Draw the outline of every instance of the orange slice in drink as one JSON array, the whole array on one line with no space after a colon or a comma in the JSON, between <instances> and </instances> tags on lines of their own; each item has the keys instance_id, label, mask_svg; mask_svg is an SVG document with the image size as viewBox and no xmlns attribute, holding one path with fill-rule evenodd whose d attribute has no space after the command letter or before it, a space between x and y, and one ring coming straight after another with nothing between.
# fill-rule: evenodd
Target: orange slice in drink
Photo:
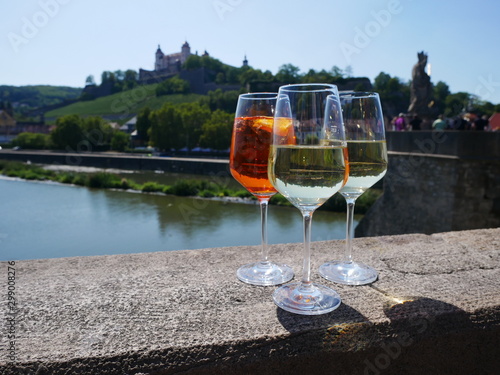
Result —
<instances>
[{"instance_id":1,"label":"orange slice in drink","mask_svg":"<svg viewBox=\"0 0 500 375\"><path fill-rule=\"evenodd\" d=\"M256 117L248 118L252 120L252 127L257 130L260 131L264 131L270 133L272 133L274 120L273 117L268 117L262 116L264 117Z\"/></svg>"},{"instance_id":2,"label":"orange slice in drink","mask_svg":"<svg viewBox=\"0 0 500 375\"><path fill-rule=\"evenodd\" d=\"M293 119L289 118L280 117L275 119L275 134L280 137L280 144L295 144L296 142L293 125Z\"/></svg>"}]
</instances>

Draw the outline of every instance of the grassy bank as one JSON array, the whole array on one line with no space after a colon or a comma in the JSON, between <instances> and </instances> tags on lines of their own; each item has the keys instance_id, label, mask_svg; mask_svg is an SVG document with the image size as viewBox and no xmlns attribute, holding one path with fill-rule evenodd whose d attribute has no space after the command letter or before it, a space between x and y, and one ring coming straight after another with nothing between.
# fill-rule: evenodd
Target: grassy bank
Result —
<instances>
[{"instance_id":1,"label":"grassy bank","mask_svg":"<svg viewBox=\"0 0 500 375\"><path fill-rule=\"evenodd\" d=\"M140 191L146 193L156 193L180 196L196 196L205 198L224 197L232 197L256 199L244 189L232 189L217 183L205 180L177 180L173 185L165 185L152 181L139 184L130 179L124 178L108 172L84 173L48 170L36 165L10 161L0 160L0 174L9 177L14 177L28 180L51 181L67 184L71 184L93 188L131 190ZM381 194L381 190L369 190L356 201L356 213L364 214ZM320 208L324 210L340 212L345 212L346 206L344 198L337 193ZM291 205L281 194L277 194L271 198L270 204L290 206Z\"/></svg>"}]
</instances>

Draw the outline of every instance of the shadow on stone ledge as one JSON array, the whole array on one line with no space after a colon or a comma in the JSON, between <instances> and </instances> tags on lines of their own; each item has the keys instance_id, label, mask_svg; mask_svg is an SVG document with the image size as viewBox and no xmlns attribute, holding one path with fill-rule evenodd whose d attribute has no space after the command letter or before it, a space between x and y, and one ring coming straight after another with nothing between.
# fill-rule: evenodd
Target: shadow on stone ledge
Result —
<instances>
[{"instance_id":1,"label":"shadow on stone ledge","mask_svg":"<svg viewBox=\"0 0 500 375\"><path fill-rule=\"evenodd\" d=\"M280 308L277 308L277 316L279 321L284 328L291 333L297 333L314 330L328 328L335 325L351 323L364 323L368 322L368 319L356 310L343 302L337 309L327 314L312 316L304 315L300 315L288 312Z\"/></svg>"},{"instance_id":2,"label":"shadow on stone ledge","mask_svg":"<svg viewBox=\"0 0 500 375\"><path fill-rule=\"evenodd\" d=\"M371 375L388 374L460 374L493 373L493 367L488 370L483 363L491 364L491 354L480 347L489 348L494 342L488 344L488 340L496 341L491 337L482 336L474 325L470 315L458 307L439 300L416 296L402 297L389 297L390 299L383 308L386 315L391 321L389 330L378 345L366 354L366 358L363 362L363 374Z\"/></svg>"}]
</instances>

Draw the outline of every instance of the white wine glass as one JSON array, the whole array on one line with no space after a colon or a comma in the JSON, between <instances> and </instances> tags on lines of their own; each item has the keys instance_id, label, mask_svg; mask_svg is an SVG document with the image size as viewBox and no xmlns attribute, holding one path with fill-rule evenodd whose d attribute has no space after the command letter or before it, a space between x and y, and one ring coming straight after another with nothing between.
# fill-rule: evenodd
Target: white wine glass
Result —
<instances>
[{"instance_id":1,"label":"white wine glass","mask_svg":"<svg viewBox=\"0 0 500 375\"><path fill-rule=\"evenodd\" d=\"M298 84L280 87L278 95L269 160L269 177L275 188L302 213L304 228L303 272L301 282L292 283L281 286L272 295L277 306L289 312L305 315L316 315L331 312L341 304L341 297L331 288L311 282L310 249L312 216L314 211L324 203L342 187L347 178L347 174L345 157L347 153L340 104L336 86L324 84Z\"/></svg>"},{"instance_id":2,"label":"white wine glass","mask_svg":"<svg viewBox=\"0 0 500 375\"><path fill-rule=\"evenodd\" d=\"M248 93L239 96L235 115L230 152L230 172L235 179L252 194L258 199L261 211L261 243L262 253L260 261L243 265L237 270L236 274L239 280L252 285L269 286L282 284L291 280L294 275L293 270L288 265L270 262L268 255L267 230L267 219L268 203L271 197L277 192L268 179L268 172L269 148L271 141L277 95L276 93Z\"/></svg>"},{"instance_id":3,"label":"white wine glass","mask_svg":"<svg viewBox=\"0 0 500 375\"><path fill-rule=\"evenodd\" d=\"M356 199L383 177L386 173L388 161L384 122L379 95L374 92L364 92L342 91L340 94L346 138L348 147L349 169L349 177L345 186L340 190L340 194L345 198L347 205L346 242L344 259L328 262L320 266L319 271L320 275L331 281L343 284L354 285L364 285L376 281L378 277L377 271L371 267L361 262L354 262L352 252L352 242L354 234L353 221L355 203Z\"/></svg>"}]
</instances>

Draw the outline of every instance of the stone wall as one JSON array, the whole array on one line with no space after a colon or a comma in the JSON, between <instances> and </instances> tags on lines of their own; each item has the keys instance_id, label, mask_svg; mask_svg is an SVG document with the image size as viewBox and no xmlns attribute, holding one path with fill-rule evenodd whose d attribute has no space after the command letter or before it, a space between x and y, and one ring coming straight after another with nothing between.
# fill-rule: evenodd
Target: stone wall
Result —
<instances>
[{"instance_id":1,"label":"stone wall","mask_svg":"<svg viewBox=\"0 0 500 375\"><path fill-rule=\"evenodd\" d=\"M409 233L432 233L468 229L500 227L500 134L484 132L395 132L388 134L389 160L388 171L384 179L384 193L356 227L356 236L368 236Z\"/></svg>"},{"instance_id":2,"label":"stone wall","mask_svg":"<svg viewBox=\"0 0 500 375\"><path fill-rule=\"evenodd\" d=\"M456 375L497 374L500 367L500 257L500 228L473 231L360 238L354 240L355 257L377 269L380 278L374 284L356 287L334 284L320 277L317 270L322 263L343 255L344 241L312 242L312 280L336 289L342 299L340 307L331 313L319 316L302 316L283 311L274 305L272 295L276 287L257 287L241 283L234 274L237 267L259 258L260 246L248 246L165 252L2 262L3 278L0 345L0 375L93 375L242 374L277 375L396 375L451 374ZM271 258L290 265L300 281L303 249L302 243L270 245ZM9 266L17 303L10 310L7 302L7 270Z\"/></svg>"},{"instance_id":3,"label":"stone wall","mask_svg":"<svg viewBox=\"0 0 500 375\"><path fill-rule=\"evenodd\" d=\"M118 154L94 153L70 153L0 150L0 159L22 161L28 161L39 164L50 164L74 166L74 167L85 166L100 168L158 171L208 175L230 176L228 159L212 159L190 158L139 156Z\"/></svg>"}]
</instances>

